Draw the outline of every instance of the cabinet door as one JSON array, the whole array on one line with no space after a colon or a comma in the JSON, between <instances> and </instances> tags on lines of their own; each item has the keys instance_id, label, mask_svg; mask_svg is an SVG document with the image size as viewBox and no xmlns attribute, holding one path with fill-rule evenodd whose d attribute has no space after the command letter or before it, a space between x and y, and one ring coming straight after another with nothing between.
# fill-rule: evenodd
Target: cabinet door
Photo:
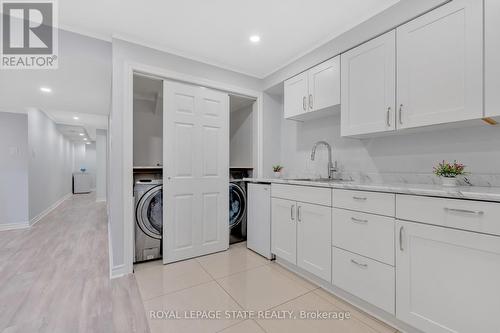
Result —
<instances>
[{"instance_id":1,"label":"cabinet door","mask_svg":"<svg viewBox=\"0 0 500 333\"><path fill-rule=\"evenodd\" d=\"M272 224L271 237L272 241L271 243L272 253L281 258L293 264L296 264L297 243L296 216L296 203L293 201L275 198L272 198L272 217L271 226Z\"/></svg>"},{"instance_id":2,"label":"cabinet door","mask_svg":"<svg viewBox=\"0 0 500 333\"><path fill-rule=\"evenodd\" d=\"M498 93L500 90L500 39L498 33L500 30L500 1L496 0L485 0L485 117L500 116L500 94Z\"/></svg>"},{"instance_id":3,"label":"cabinet door","mask_svg":"<svg viewBox=\"0 0 500 333\"><path fill-rule=\"evenodd\" d=\"M396 316L401 320L425 332L431 333L454 332L498 332L500 325L500 255L500 237L415 223L398 221L395 228L398 235L396 262Z\"/></svg>"},{"instance_id":4,"label":"cabinet door","mask_svg":"<svg viewBox=\"0 0 500 333\"><path fill-rule=\"evenodd\" d=\"M482 73L483 53L482 34L482 1L474 0L454 0L397 28L397 84L398 128L407 128L481 118L483 114L482 96L483 92Z\"/></svg>"},{"instance_id":5,"label":"cabinet door","mask_svg":"<svg viewBox=\"0 0 500 333\"><path fill-rule=\"evenodd\" d=\"M332 209L328 207L298 202L297 205L297 265L311 273L327 281L331 282L331 220Z\"/></svg>"},{"instance_id":6,"label":"cabinet door","mask_svg":"<svg viewBox=\"0 0 500 333\"><path fill-rule=\"evenodd\" d=\"M340 104L340 55L333 58L314 67L308 71L308 82L309 86L308 107L309 111L314 111Z\"/></svg>"},{"instance_id":7,"label":"cabinet door","mask_svg":"<svg viewBox=\"0 0 500 333\"><path fill-rule=\"evenodd\" d=\"M289 79L284 82L284 118L292 118L308 111L307 99L308 95L308 75L306 71L294 77Z\"/></svg>"},{"instance_id":8,"label":"cabinet door","mask_svg":"<svg viewBox=\"0 0 500 333\"><path fill-rule=\"evenodd\" d=\"M341 135L346 136L395 130L395 94L396 66L395 31L391 31L383 35L365 43L343 54L341 61L341 95Z\"/></svg>"}]
</instances>

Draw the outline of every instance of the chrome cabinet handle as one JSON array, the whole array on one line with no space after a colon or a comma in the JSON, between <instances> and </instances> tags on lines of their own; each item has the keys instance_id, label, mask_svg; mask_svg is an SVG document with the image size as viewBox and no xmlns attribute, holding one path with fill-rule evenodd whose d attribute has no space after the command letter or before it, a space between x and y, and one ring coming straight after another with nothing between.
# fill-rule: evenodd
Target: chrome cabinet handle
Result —
<instances>
[{"instance_id":1,"label":"chrome cabinet handle","mask_svg":"<svg viewBox=\"0 0 500 333\"><path fill-rule=\"evenodd\" d=\"M349 260L354 264L361 267L366 268L368 267L368 264L364 264L360 263L353 259Z\"/></svg>"},{"instance_id":2,"label":"chrome cabinet handle","mask_svg":"<svg viewBox=\"0 0 500 333\"><path fill-rule=\"evenodd\" d=\"M444 207L444 210L448 212L452 212L468 214L478 215L482 215L485 213L482 211L477 211L464 209L460 209Z\"/></svg>"},{"instance_id":3,"label":"chrome cabinet handle","mask_svg":"<svg viewBox=\"0 0 500 333\"><path fill-rule=\"evenodd\" d=\"M404 251L403 244L403 228L405 227L401 226L399 230L399 245L400 251Z\"/></svg>"},{"instance_id":4,"label":"chrome cabinet handle","mask_svg":"<svg viewBox=\"0 0 500 333\"><path fill-rule=\"evenodd\" d=\"M303 96L303 110L306 111L306 96Z\"/></svg>"},{"instance_id":5,"label":"chrome cabinet handle","mask_svg":"<svg viewBox=\"0 0 500 333\"><path fill-rule=\"evenodd\" d=\"M291 205L290 216L291 220L294 221L295 219L294 213L295 207L295 205Z\"/></svg>"},{"instance_id":6,"label":"chrome cabinet handle","mask_svg":"<svg viewBox=\"0 0 500 333\"><path fill-rule=\"evenodd\" d=\"M355 200L359 200L363 201L368 200L366 199L368 198L364 197L353 196L352 198Z\"/></svg>"},{"instance_id":7,"label":"chrome cabinet handle","mask_svg":"<svg viewBox=\"0 0 500 333\"><path fill-rule=\"evenodd\" d=\"M403 104L400 104L399 111L399 122L402 126L403 123L402 118Z\"/></svg>"},{"instance_id":8,"label":"chrome cabinet handle","mask_svg":"<svg viewBox=\"0 0 500 333\"><path fill-rule=\"evenodd\" d=\"M313 107L313 98L312 94L309 94L309 107L312 111Z\"/></svg>"},{"instance_id":9,"label":"chrome cabinet handle","mask_svg":"<svg viewBox=\"0 0 500 333\"><path fill-rule=\"evenodd\" d=\"M301 210L301 206L298 206L297 209L297 218L298 222L302 222Z\"/></svg>"},{"instance_id":10,"label":"chrome cabinet handle","mask_svg":"<svg viewBox=\"0 0 500 333\"><path fill-rule=\"evenodd\" d=\"M356 217L351 217L352 222L357 223L364 224L368 223L368 220L364 219L366 220L355 218Z\"/></svg>"},{"instance_id":11,"label":"chrome cabinet handle","mask_svg":"<svg viewBox=\"0 0 500 333\"><path fill-rule=\"evenodd\" d=\"M388 107L386 117L386 123L389 128L391 126L390 117L391 111L391 107Z\"/></svg>"}]
</instances>

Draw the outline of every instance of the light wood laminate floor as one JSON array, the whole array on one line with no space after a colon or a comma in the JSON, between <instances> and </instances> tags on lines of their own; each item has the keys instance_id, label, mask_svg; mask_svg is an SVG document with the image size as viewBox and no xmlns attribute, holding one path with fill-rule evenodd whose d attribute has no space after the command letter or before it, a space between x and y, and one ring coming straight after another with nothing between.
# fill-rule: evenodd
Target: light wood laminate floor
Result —
<instances>
[{"instance_id":1,"label":"light wood laminate floor","mask_svg":"<svg viewBox=\"0 0 500 333\"><path fill-rule=\"evenodd\" d=\"M34 226L28 229L5 231L0 232L0 332L49 332L53 333L84 332L149 332L148 324L134 275L112 280L109 279L108 240L105 204L96 202L93 194L72 196Z\"/></svg>"}]
</instances>

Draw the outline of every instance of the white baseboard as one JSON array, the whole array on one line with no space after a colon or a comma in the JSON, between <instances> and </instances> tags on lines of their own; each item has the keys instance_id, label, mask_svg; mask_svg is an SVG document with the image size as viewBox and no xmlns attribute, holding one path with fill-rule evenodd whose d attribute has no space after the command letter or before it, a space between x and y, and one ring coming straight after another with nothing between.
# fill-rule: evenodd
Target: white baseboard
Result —
<instances>
[{"instance_id":1,"label":"white baseboard","mask_svg":"<svg viewBox=\"0 0 500 333\"><path fill-rule=\"evenodd\" d=\"M123 276L128 275L128 273L125 264L120 264L122 265L115 266L111 268L110 273L110 279L113 279L118 278Z\"/></svg>"},{"instance_id":2,"label":"white baseboard","mask_svg":"<svg viewBox=\"0 0 500 333\"><path fill-rule=\"evenodd\" d=\"M19 229L29 228L30 226L29 222L27 221L24 222L16 223L0 224L0 231L12 230Z\"/></svg>"},{"instance_id":3,"label":"white baseboard","mask_svg":"<svg viewBox=\"0 0 500 333\"><path fill-rule=\"evenodd\" d=\"M42 212L30 220L29 225L30 226L32 226L41 220L52 211L56 208L63 202L72 196L72 193L68 193L61 198Z\"/></svg>"}]
</instances>

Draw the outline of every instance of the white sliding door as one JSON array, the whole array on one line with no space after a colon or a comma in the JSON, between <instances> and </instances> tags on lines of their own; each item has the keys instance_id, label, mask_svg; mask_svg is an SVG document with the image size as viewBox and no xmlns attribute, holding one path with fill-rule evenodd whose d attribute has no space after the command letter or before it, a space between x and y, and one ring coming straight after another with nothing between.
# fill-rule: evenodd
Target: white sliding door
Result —
<instances>
[{"instance_id":1,"label":"white sliding door","mask_svg":"<svg viewBox=\"0 0 500 333\"><path fill-rule=\"evenodd\" d=\"M228 249L228 223L229 141L229 94L201 87L176 82L164 81L164 127L163 160L164 164L163 255L164 264Z\"/></svg>"}]
</instances>

